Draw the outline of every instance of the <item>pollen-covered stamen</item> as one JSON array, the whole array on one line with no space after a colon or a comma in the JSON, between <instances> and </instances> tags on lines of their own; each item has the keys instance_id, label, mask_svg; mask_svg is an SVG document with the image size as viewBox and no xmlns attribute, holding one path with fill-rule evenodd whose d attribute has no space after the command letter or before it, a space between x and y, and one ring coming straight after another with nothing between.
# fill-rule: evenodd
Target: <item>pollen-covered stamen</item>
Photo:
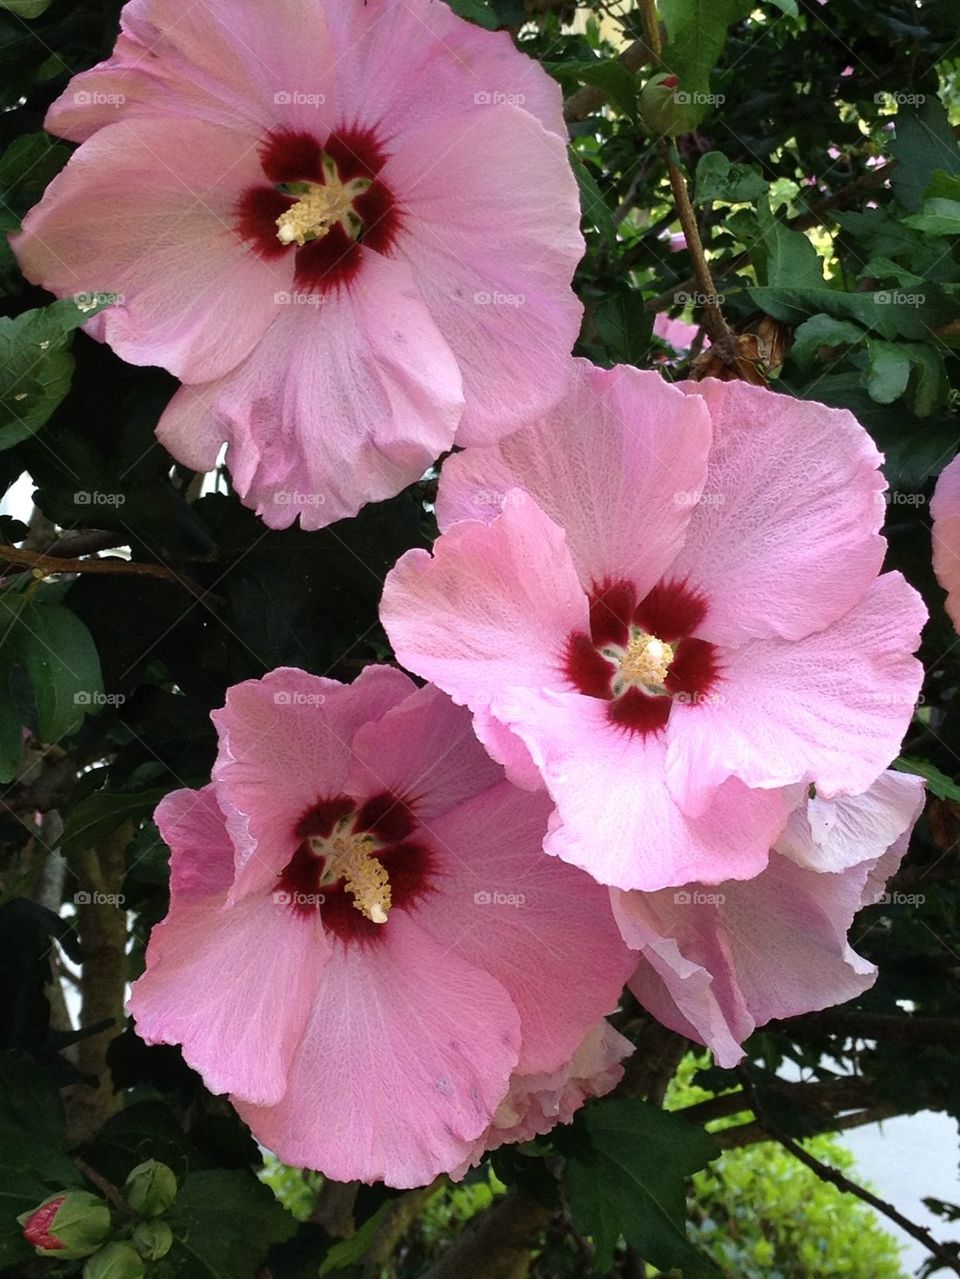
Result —
<instances>
[{"instance_id":1,"label":"pollen-covered stamen","mask_svg":"<svg viewBox=\"0 0 960 1279\"><path fill-rule=\"evenodd\" d=\"M298 200L276 220L278 238L282 244L303 246L326 235L338 224L350 239L357 240L363 231L363 222L354 207L354 199L371 188L372 180L366 177L355 178L345 183L341 181L336 165L328 156L324 156L322 166L325 179L324 183L302 182L284 185L285 194L300 196Z\"/></svg>"},{"instance_id":2,"label":"pollen-covered stamen","mask_svg":"<svg viewBox=\"0 0 960 1279\"><path fill-rule=\"evenodd\" d=\"M674 659L674 647L654 636L632 628L626 648L618 654L618 669L614 685L615 692L623 691L617 685L638 687L650 692L664 692L663 688L670 666Z\"/></svg>"},{"instance_id":3,"label":"pollen-covered stamen","mask_svg":"<svg viewBox=\"0 0 960 1279\"><path fill-rule=\"evenodd\" d=\"M337 830L330 838L313 837L308 840L313 851L324 858L324 868L320 887L343 880L347 892L353 897L353 906L374 924L386 924L391 904L391 889L387 870L374 854L378 846L373 835Z\"/></svg>"}]
</instances>

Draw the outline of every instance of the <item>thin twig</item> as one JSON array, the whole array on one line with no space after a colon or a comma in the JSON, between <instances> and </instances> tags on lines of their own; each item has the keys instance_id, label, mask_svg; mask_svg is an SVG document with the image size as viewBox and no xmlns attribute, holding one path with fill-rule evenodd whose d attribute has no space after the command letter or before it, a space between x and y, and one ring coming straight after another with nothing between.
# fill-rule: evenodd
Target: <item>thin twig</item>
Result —
<instances>
[{"instance_id":1,"label":"thin twig","mask_svg":"<svg viewBox=\"0 0 960 1279\"><path fill-rule=\"evenodd\" d=\"M833 1185L842 1192L855 1196L888 1218L921 1244L949 1270L960 1276L960 1260L926 1230L906 1217L893 1206L848 1178L840 1171L820 1161L781 1129L765 1114L747 1072L738 1072L745 1091L751 1100L751 1107L770 1136L799 1161L811 1170L820 1180Z\"/></svg>"},{"instance_id":2,"label":"thin twig","mask_svg":"<svg viewBox=\"0 0 960 1279\"><path fill-rule=\"evenodd\" d=\"M117 559L94 559L64 558L0 544L0 559L27 569L41 576L56 574L120 574L146 576L175 583L186 589L198 599L206 595L205 590L190 579L164 566Z\"/></svg>"}]
</instances>

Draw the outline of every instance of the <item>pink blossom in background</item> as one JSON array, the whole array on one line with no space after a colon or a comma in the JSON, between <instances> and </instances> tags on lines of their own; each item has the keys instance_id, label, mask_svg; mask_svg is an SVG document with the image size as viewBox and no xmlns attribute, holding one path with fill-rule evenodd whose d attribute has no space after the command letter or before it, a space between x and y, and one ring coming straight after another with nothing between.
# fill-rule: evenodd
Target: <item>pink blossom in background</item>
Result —
<instances>
[{"instance_id":1,"label":"pink blossom in background","mask_svg":"<svg viewBox=\"0 0 960 1279\"><path fill-rule=\"evenodd\" d=\"M679 353L689 350L700 330L699 326L679 319L672 319L665 313L658 313L654 320L653 329L653 334L668 343ZM709 345L709 339L705 339L705 345Z\"/></svg>"},{"instance_id":2,"label":"pink blossom in background","mask_svg":"<svg viewBox=\"0 0 960 1279\"><path fill-rule=\"evenodd\" d=\"M549 408L563 392L582 309L569 285L582 249L578 191L567 161L560 89L540 67L515 49L507 33L482 31L434 0L210 0L130 0L112 58L75 78L49 112L48 129L83 144L11 241L25 275L58 295L113 293L120 300L90 322L89 329L131 363L162 365L184 381L160 422L158 436L177 460L200 471L212 469L224 441L235 488L270 526L322 527L412 483L451 443L488 443Z\"/></svg>"},{"instance_id":3,"label":"pink blossom in background","mask_svg":"<svg viewBox=\"0 0 960 1279\"><path fill-rule=\"evenodd\" d=\"M738 383L705 382L676 389L655 374L626 367L605 371L579 361L576 386L556 412L493 447L469 449L445 462L436 506L442 533L432 552L410 550L387 578L380 614L400 661L471 708L481 739L519 785L545 785L557 806L545 848L615 888L653 891L678 885L752 879L762 871L788 817L787 786L813 783L824 799L867 791L894 756L912 715L923 671L912 654L926 613L919 597L898 572L877 577L883 557L884 484L874 443L849 413Z\"/></svg>"},{"instance_id":4,"label":"pink blossom in background","mask_svg":"<svg viewBox=\"0 0 960 1279\"><path fill-rule=\"evenodd\" d=\"M585 1097L613 1085L621 1049L605 1040L581 1067L583 1042L616 1003L635 962L620 936L606 892L584 875L541 853L550 799L513 787L475 739L469 714L433 688L420 689L394 668L371 666L350 686L285 668L232 688L215 720L221 741L211 784L199 792L180 790L161 802L156 819L172 854L170 914L151 934L145 974L134 986L130 1005L139 1035L149 1042L176 1043L213 1092L227 1094L256 1137L288 1163L319 1169L333 1178L415 1186L470 1163L507 1121L546 1130L534 1108L567 1118Z\"/></svg>"},{"instance_id":5,"label":"pink blossom in background","mask_svg":"<svg viewBox=\"0 0 960 1279\"><path fill-rule=\"evenodd\" d=\"M642 959L630 985L638 1000L663 1024L711 1048L720 1066L733 1067L743 1056L742 1044L759 1025L849 1001L870 988L877 969L855 952L847 935L859 909L877 901L908 848L909 836L923 806L923 783L918 777L886 771L865 795L828 801L817 798L801 802L772 853L767 868L753 880L708 886L697 884L650 894L612 892L624 936L640 953Z\"/></svg>"},{"instance_id":6,"label":"pink blossom in background","mask_svg":"<svg viewBox=\"0 0 960 1279\"><path fill-rule=\"evenodd\" d=\"M933 566L938 581L947 594L945 609L955 628L960 632L960 455L947 465L938 478L930 508L932 520Z\"/></svg>"}]
</instances>

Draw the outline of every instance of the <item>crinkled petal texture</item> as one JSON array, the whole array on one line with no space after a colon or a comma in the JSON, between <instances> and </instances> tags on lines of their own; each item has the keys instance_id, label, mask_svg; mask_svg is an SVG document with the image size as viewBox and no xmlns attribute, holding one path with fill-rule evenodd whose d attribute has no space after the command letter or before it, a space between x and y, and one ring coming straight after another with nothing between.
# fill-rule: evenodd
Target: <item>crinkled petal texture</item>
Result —
<instances>
[{"instance_id":1,"label":"crinkled petal texture","mask_svg":"<svg viewBox=\"0 0 960 1279\"><path fill-rule=\"evenodd\" d=\"M879 533L885 517L881 457L867 433L850 413L742 383L710 380L683 385L689 395L705 399L715 428L707 476L687 529L684 546L670 572L707 596L711 606L699 632L702 638L722 645L738 645L752 638L800 639L838 620L861 599L881 568L886 545Z\"/></svg>"},{"instance_id":2,"label":"crinkled petal texture","mask_svg":"<svg viewBox=\"0 0 960 1279\"><path fill-rule=\"evenodd\" d=\"M452 457L444 464L436 509L442 530L465 518L491 522L500 512L510 490L524 489L564 531L581 582L586 589L609 578L633 581L640 599L659 581L681 549L694 504L705 483L712 432L709 414L701 401L670 386L658 374L625 367L603 370L578 358L569 393L550 415L486 448L473 448Z\"/></svg>"},{"instance_id":3,"label":"crinkled petal texture","mask_svg":"<svg viewBox=\"0 0 960 1279\"><path fill-rule=\"evenodd\" d=\"M569 1123L586 1099L607 1095L623 1077L622 1061L634 1051L634 1045L615 1030L608 1021L603 1021L588 1034L570 1060L556 1071L532 1075L514 1075L508 1095L500 1104L492 1123L477 1143L471 1157L454 1175L454 1180L478 1163L486 1153L509 1143L528 1141L545 1134L559 1123Z\"/></svg>"},{"instance_id":4,"label":"crinkled petal texture","mask_svg":"<svg viewBox=\"0 0 960 1279\"><path fill-rule=\"evenodd\" d=\"M547 410L564 394L570 379L570 351L579 331L582 307L567 285L584 250L578 218L579 198L563 142L522 109L503 104L484 108L429 125L398 145L382 170L382 180L395 194L405 214L396 252L411 266L425 302L455 354L463 376L466 404L457 442L474 445L494 440Z\"/></svg>"},{"instance_id":5,"label":"crinkled petal texture","mask_svg":"<svg viewBox=\"0 0 960 1279\"><path fill-rule=\"evenodd\" d=\"M163 802L156 817L172 850L171 912L150 938L145 975L134 985L131 1006L139 1033L151 1042L176 1043L214 1091L228 1092L258 1139L290 1163L316 1168L339 1180L383 1180L400 1188L427 1183L441 1172L462 1173L484 1144L516 1079L557 1093L554 1120L569 1116L583 1098L612 1084L621 1052L607 1046L578 1059L584 1039L614 1008L636 961L620 935L606 891L586 875L542 855L550 798L512 787L472 733L470 715L433 687L418 689L393 668L368 667L350 687L286 668L233 688L216 720L221 740L212 784L200 792L180 791ZM376 925L361 917L327 873L330 866L307 835L329 836L335 821L354 821L378 847L394 892L386 921ZM283 888L292 867L324 890L306 906Z\"/></svg>"},{"instance_id":6,"label":"crinkled petal texture","mask_svg":"<svg viewBox=\"0 0 960 1279\"><path fill-rule=\"evenodd\" d=\"M285 294L276 319L252 355L219 381L180 388L158 425L158 437L174 456L213 466L221 440L229 440L227 459L238 493L272 527L287 527L299 517L302 527L312 530L353 515L367 502L385 499L420 477L438 455L451 446L463 406L461 374L455 359L423 302L408 265L363 249L362 286L327 295Z\"/></svg>"},{"instance_id":7,"label":"crinkled petal texture","mask_svg":"<svg viewBox=\"0 0 960 1279\"><path fill-rule=\"evenodd\" d=\"M877 577L861 601L836 623L796 643L779 639L752 641L736 649L722 650L723 677L716 697L700 705L676 705L668 726L667 774L674 791L694 808L711 788L732 775L755 787L785 786L800 782L814 783L825 798L866 791L895 755L915 710L924 670L913 656L927 615L921 598L898 572Z\"/></svg>"},{"instance_id":8,"label":"crinkled petal texture","mask_svg":"<svg viewBox=\"0 0 960 1279\"><path fill-rule=\"evenodd\" d=\"M235 233L233 210L238 191L261 175L255 136L221 130L207 123L183 119L122 120L102 130L73 156L11 241L26 277L61 296L113 293L121 299L96 318L94 332L132 364L160 364L182 378L195 382L221 376L250 353L276 316L275 292L289 288L293 269L290 259L267 262L249 251Z\"/></svg>"},{"instance_id":9,"label":"crinkled petal texture","mask_svg":"<svg viewBox=\"0 0 960 1279\"><path fill-rule=\"evenodd\" d=\"M938 478L930 508L933 524L933 566L939 583L947 593L945 608L955 628L960 632L960 455L951 461Z\"/></svg>"},{"instance_id":10,"label":"crinkled petal texture","mask_svg":"<svg viewBox=\"0 0 960 1279\"><path fill-rule=\"evenodd\" d=\"M709 382L672 389L653 373L576 362L571 392L552 414L489 446L469 448L445 461L436 504L441 531L431 557L419 550L402 557L386 581L381 616L400 661L474 710L476 733L517 784L533 789L538 773L558 806L546 848L614 887L653 891L686 883L749 879L761 870L795 800L784 790L813 783L824 798L866 793L896 753L917 701L923 670L913 656L926 615L920 598L897 572L880 577L884 483L875 446L850 414L746 385Z\"/></svg>"},{"instance_id":11,"label":"crinkled petal texture","mask_svg":"<svg viewBox=\"0 0 960 1279\"><path fill-rule=\"evenodd\" d=\"M858 910L876 900L885 880L897 869L922 804L922 789L917 780L886 773L867 795L836 802L832 823L833 856L824 857L824 842L806 865L774 849L767 869L752 881L724 883L714 887L691 883L680 890L653 894L613 893L614 905L625 938L642 956L630 986L640 1002L665 1025L710 1047L721 1066L734 1066L743 1056L742 1044L755 1028L769 1021L820 1009L854 998L872 985L876 969L852 949L846 936ZM858 859L846 839L855 827L866 834ZM823 801L810 802L812 824L822 825L826 815ZM813 869L812 862L832 860L837 870Z\"/></svg>"},{"instance_id":12,"label":"crinkled petal texture","mask_svg":"<svg viewBox=\"0 0 960 1279\"><path fill-rule=\"evenodd\" d=\"M577 186L568 163L559 86L503 32L484 32L436 0L282 0L266 7L257 0L130 0L112 58L75 78L48 115L48 128L83 143L13 242L27 277L59 294L115 293L123 300L89 322L88 330L133 363L162 365L186 383L163 417L159 436L179 462L211 469L224 443L237 491L272 526L322 527L403 489L455 442L490 442L552 406L566 389L582 309L569 284L583 251ZM374 182L355 196L350 218L281 242L277 224L296 201L290 184L325 182L328 162Z\"/></svg>"}]
</instances>

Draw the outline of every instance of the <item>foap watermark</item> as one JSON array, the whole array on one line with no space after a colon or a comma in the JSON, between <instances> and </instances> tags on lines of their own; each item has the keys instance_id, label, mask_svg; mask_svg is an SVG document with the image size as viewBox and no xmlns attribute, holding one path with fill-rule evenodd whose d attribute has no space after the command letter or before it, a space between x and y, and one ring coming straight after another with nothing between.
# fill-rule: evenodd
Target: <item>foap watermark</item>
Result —
<instances>
[{"instance_id":1,"label":"foap watermark","mask_svg":"<svg viewBox=\"0 0 960 1279\"><path fill-rule=\"evenodd\" d=\"M872 299L875 305L893 305L919 307L924 305L926 300L925 294L919 293L912 293L896 289L875 291L872 295Z\"/></svg>"},{"instance_id":2,"label":"foap watermark","mask_svg":"<svg viewBox=\"0 0 960 1279\"><path fill-rule=\"evenodd\" d=\"M519 307L525 304L527 298L522 294L515 294L496 291L491 292L482 291L474 293L473 300L475 305L488 306L496 306Z\"/></svg>"},{"instance_id":3,"label":"foap watermark","mask_svg":"<svg viewBox=\"0 0 960 1279\"><path fill-rule=\"evenodd\" d=\"M673 95L673 101L679 105L708 106L722 106L726 100L725 95L721 94L677 90Z\"/></svg>"},{"instance_id":4,"label":"foap watermark","mask_svg":"<svg viewBox=\"0 0 960 1279\"><path fill-rule=\"evenodd\" d=\"M105 706L118 707L124 705L126 698L121 694L111 694L98 691L92 691L82 690L75 693L73 699L75 705L82 706L105 707Z\"/></svg>"},{"instance_id":5,"label":"foap watermark","mask_svg":"<svg viewBox=\"0 0 960 1279\"><path fill-rule=\"evenodd\" d=\"M674 903L680 905L723 905L725 901L725 894L718 892L709 892L701 890L678 890L673 895Z\"/></svg>"},{"instance_id":6,"label":"foap watermark","mask_svg":"<svg viewBox=\"0 0 960 1279\"><path fill-rule=\"evenodd\" d=\"M712 306L722 307L726 300L725 295L718 293L690 292L682 290L673 294L673 301L675 305L680 306L690 305L699 307Z\"/></svg>"},{"instance_id":7,"label":"foap watermark","mask_svg":"<svg viewBox=\"0 0 960 1279\"><path fill-rule=\"evenodd\" d=\"M110 506L119 507L124 505L126 501L126 495L122 493L80 490L74 493L73 498L74 506L92 506L103 507Z\"/></svg>"},{"instance_id":8,"label":"foap watermark","mask_svg":"<svg viewBox=\"0 0 960 1279\"><path fill-rule=\"evenodd\" d=\"M324 294L313 293L277 291L274 295L274 302L278 305L290 305L320 307L324 304L325 298Z\"/></svg>"},{"instance_id":9,"label":"foap watermark","mask_svg":"<svg viewBox=\"0 0 960 1279\"><path fill-rule=\"evenodd\" d=\"M272 900L276 905L287 906L294 906L302 908L318 907L323 905L326 899L324 894L316 893L290 892L279 890L272 893Z\"/></svg>"},{"instance_id":10,"label":"foap watermark","mask_svg":"<svg viewBox=\"0 0 960 1279\"><path fill-rule=\"evenodd\" d=\"M884 500L888 506L895 506L918 507L925 504L928 500L925 494L917 492L907 492L896 490L889 490L884 493Z\"/></svg>"},{"instance_id":11,"label":"foap watermark","mask_svg":"<svg viewBox=\"0 0 960 1279\"><path fill-rule=\"evenodd\" d=\"M282 90L275 93L273 99L275 105L285 105L304 106L316 108L323 106L326 102L326 96L321 93L307 93L296 90Z\"/></svg>"},{"instance_id":12,"label":"foap watermark","mask_svg":"<svg viewBox=\"0 0 960 1279\"><path fill-rule=\"evenodd\" d=\"M898 891L886 891L880 895L876 904L881 905L904 906L914 907L923 905L926 900L926 895L917 893L906 893Z\"/></svg>"},{"instance_id":13,"label":"foap watermark","mask_svg":"<svg viewBox=\"0 0 960 1279\"><path fill-rule=\"evenodd\" d=\"M702 706L711 705L722 705L726 700L723 695L717 692L688 691L681 691L671 695L673 701L682 705Z\"/></svg>"},{"instance_id":14,"label":"foap watermark","mask_svg":"<svg viewBox=\"0 0 960 1279\"><path fill-rule=\"evenodd\" d=\"M280 706L303 706L318 707L325 704L325 695L318 693L308 693L297 690L279 690L274 693L273 698L274 704Z\"/></svg>"},{"instance_id":15,"label":"foap watermark","mask_svg":"<svg viewBox=\"0 0 960 1279\"><path fill-rule=\"evenodd\" d=\"M480 906L492 905L497 906L509 906L517 908L524 906L526 901L524 893L506 893L496 890L488 891L482 890L474 893L473 898L474 904Z\"/></svg>"},{"instance_id":16,"label":"foap watermark","mask_svg":"<svg viewBox=\"0 0 960 1279\"><path fill-rule=\"evenodd\" d=\"M73 901L76 906L103 906L122 907L126 900L124 894L116 893L106 893L97 890L89 891L82 890L74 894Z\"/></svg>"},{"instance_id":17,"label":"foap watermark","mask_svg":"<svg viewBox=\"0 0 960 1279\"><path fill-rule=\"evenodd\" d=\"M924 104L927 99L926 95L911 92L895 91L880 91L874 94L874 103L887 108L906 106L919 106Z\"/></svg>"},{"instance_id":18,"label":"foap watermark","mask_svg":"<svg viewBox=\"0 0 960 1279\"><path fill-rule=\"evenodd\" d=\"M273 494L273 502L277 505L306 507L313 506L322 506L325 502L325 495L321 493L305 493L295 489L293 490L279 490Z\"/></svg>"},{"instance_id":19,"label":"foap watermark","mask_svg":"<svg viewBox=\"0 0 960 1279\"><path fill-rule=\"evenodd\" d=\"M73 295L73 301L82 312L86 313L104 306L113 305L122 305L125 301L125 295L117 292L78 292Z\"/></svg>"},{"instance_id":20,"label":"foap watermark","mask_svg":"<svg viewBox=\"0 0 960 1279\"><path fill-rule=\"evenodd\" d=\"M701 490L683 490L674 493L674 504L682 508L691 507L699 505L717 507L725 505L725 494L718 492L705 492Z\"/></svg>"},{"instance_id":21,"label":"foap watermark","mask_svg":"<svg viewBox=\"0 0 960 1279\"><path fill-rule=\"evenodd\" d=\"M526 95L519 93L507 93L500 91L479 91L474 93L473 100L475 105L504 105L522 107L526 101Z\"/></svg>"},{"instance_id":22,"label":"foap watermark","mask_svg":"<svg viewBox=\"0 0 960 1279\"><path fill-rule=\"evenodd\" d=\"M110 106L117 108L123 105L127 100L125 95L121 93L106 93L102 91L79 90L73 94L74 105L82 107L91 106Z\"/></svg>"}]
</instances>

